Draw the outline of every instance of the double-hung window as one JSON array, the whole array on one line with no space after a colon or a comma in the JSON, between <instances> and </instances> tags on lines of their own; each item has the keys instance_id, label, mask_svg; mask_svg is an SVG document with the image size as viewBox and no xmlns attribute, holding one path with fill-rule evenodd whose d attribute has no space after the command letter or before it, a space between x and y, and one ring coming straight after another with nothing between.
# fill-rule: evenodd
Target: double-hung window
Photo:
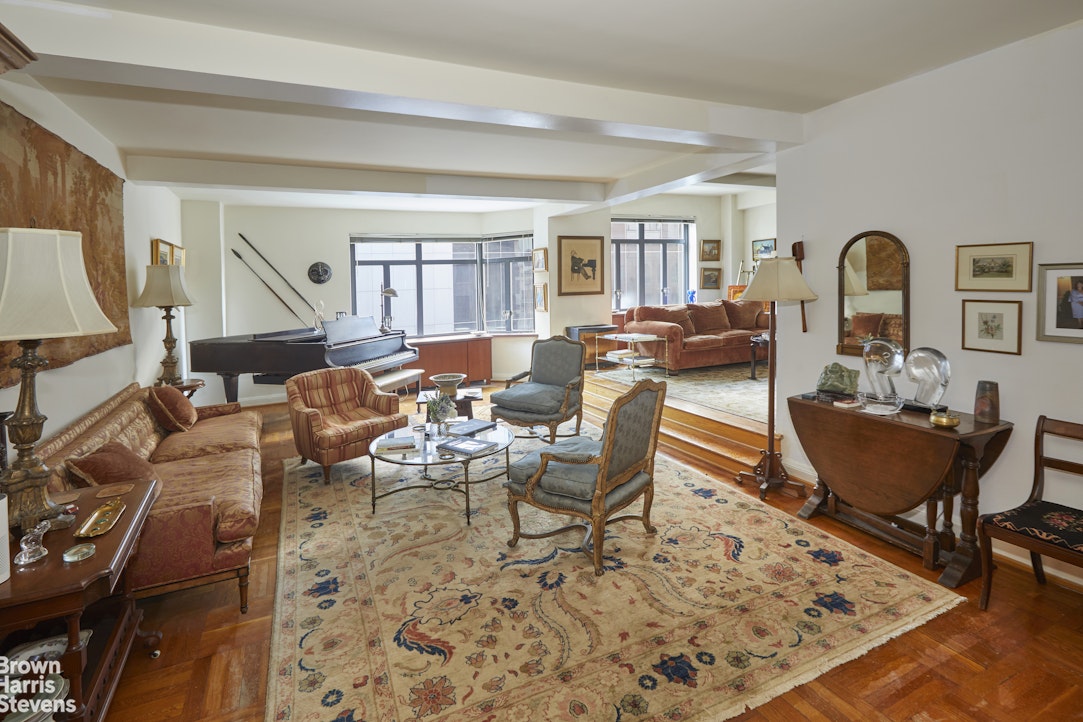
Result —
<instances>
[{"instance_id":1,"label":"double-hung window","mask_svg":"<svg viewBox=\"0 0 1083 722\"><path fill-rule=\"evenodd\" d=\"M408 336L440 335L480 330L492 332L528 332L534 330L533 306L532 237L528 234L462 238L455 237L405 238L359 235L350 237L353 269L353 312L360 316L371 316L390 327L404 330Z\"/></svg>"},{"instance_id":2,"label":"double-hung window","mask_svg":"<svg viewBox=\"0 0 1083 722\"><path fill-rule=\"evenodd\" d=\"M617 219L611 222L611 267L613 271L613 309L623 310L633 306L681 303L685 301L689 284L689 260L688 249L695 230L693 221L685 219Z\"/></svg>"}]
</instances>

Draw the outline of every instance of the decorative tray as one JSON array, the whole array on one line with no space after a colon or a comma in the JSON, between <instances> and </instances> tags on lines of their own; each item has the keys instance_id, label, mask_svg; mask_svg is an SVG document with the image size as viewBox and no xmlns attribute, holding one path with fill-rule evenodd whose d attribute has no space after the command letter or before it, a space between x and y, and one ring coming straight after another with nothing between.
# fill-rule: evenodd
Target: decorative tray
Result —
<instances>
[{"instance_id":1,"label":"decorative tray","mask_svg":"<svg viewBox=\"0 0 1083 722\"><path fill-rule=\"evenodd\" d=\"M119 499L115 498L97 507L75 532L74 536L78 538L86 538L99 536L109 531L115 524L127 506Z\"/></svg>"}]
</instances>

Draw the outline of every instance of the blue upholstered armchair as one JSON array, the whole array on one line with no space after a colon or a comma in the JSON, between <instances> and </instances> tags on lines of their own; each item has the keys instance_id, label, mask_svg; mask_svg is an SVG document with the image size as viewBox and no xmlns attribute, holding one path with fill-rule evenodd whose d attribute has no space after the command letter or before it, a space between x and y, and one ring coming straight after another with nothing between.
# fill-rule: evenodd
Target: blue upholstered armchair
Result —
<instances>
[{"instance_id":1,"label":"blue upholstered armchair","mask_svg":"<svg viewBox=\"0 0 1083 722\"><path fill-rule=\"evenodd\" d=\"M596 441L586 437L567 438L529 454L511 464L507 483L509 512L513 523L513 537L507 544L513 548L520 538L543 538L574 529L586 529L581 550L592 558L596 576L602 574L604 529L609 523L629 519L640 519L649 534L657 532L649 520L654 488L654 460L666 389L665 382L642 380L613 403L600 440ZM521 532L518 506L520 502L560 515L568 515L585 520L542 533ZM642 515L611 516L639 498L643 498Z\"/></svg>"},{"instance_id":2,"label":"blue upholstered armchair","mask_svg":"<svg viewBox=\"0 0 1083 722\"><path fill-rule=\"evenodd\" d=\"M531 369L508 379L505 389L491 394L491 416L493 420L502 419L513 425L530 428L543 425L548 428L550 444L556 441L558 425L574 417L576 421L575 436L579 434L583 415L582 398L584 383L585 343L562 336L554 336L548 339L536 340L532 346Z\"/></svg>"}]
</instances>

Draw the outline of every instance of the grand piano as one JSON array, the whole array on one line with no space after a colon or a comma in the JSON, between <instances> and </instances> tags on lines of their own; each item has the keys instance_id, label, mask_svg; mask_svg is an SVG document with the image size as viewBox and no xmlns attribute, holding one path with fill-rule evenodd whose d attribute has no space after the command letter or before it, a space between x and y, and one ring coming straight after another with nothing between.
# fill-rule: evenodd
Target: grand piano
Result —
<instances>
[{"instance_id":1,"label":"grand piano","mask_svg":"<svg viewBox=\"0 0 1083 722\"><path fill-rule=\"evenodd\" d=\"M222 377L227 401L237 401L238 375L252 372L254 383L281 384L288 378L299 373L325 367L356 366L369 371L378 380L382 372L399 367L418 359L418 351L406 343L404 330L381 333L372 317L348 316L344 318L324 321L322 330L309 328L259 334L248 334L191 341L189 345L190 371L217 373Z\"/></svg>"}]
</instances>

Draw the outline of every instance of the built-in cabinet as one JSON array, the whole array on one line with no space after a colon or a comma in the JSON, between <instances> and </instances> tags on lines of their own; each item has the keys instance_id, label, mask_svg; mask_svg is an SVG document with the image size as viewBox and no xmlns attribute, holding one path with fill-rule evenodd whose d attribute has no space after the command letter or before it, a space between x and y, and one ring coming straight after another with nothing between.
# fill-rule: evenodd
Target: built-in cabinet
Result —
<instances>
[{"instance_id":1,"label":"built-in cabinet","mask_svg":"<svg viewBox=\"0 0 1083 722\"><path fill-rule=\"evenodd\" d=\"M467 378L464 383L487 383L492 377L492 337L487 335L470 335L468 336L445 336L409 339L407 343L418 350L419 356L416 361L407 364L402 368L424 369L421 379L421 387L435 386L428 378L433 375L444 373L467 373Z\"/></svg>"}]
</instances>

